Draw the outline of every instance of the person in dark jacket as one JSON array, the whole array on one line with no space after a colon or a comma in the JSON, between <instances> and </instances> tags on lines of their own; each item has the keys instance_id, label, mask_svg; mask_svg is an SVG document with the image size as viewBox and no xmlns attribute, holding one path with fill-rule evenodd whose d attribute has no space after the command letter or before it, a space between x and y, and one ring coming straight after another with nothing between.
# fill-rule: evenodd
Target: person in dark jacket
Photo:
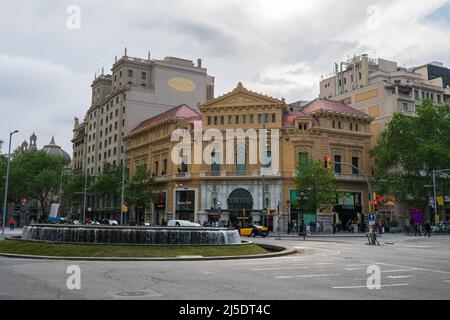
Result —
<instances>
[{"instance_id":1,"label":"person in dark jacket","mask_svg":"<svg viewBox=\"0 0 450 320\"><path fill-rule=\"evenodd\" d=\"M430 238L431 236L431 226L429 222L428 221L425 225L425 232L424 236L427 236L427 233Z\"/></svg>"}]
</instances>

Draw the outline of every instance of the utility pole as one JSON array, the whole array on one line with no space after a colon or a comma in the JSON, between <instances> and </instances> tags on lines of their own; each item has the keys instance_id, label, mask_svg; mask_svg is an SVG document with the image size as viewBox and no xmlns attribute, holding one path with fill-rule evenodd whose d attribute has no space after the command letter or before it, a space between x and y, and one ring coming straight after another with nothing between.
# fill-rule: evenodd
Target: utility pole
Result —
<instances>
[{"instance_id":1,"label":"utility pole","mask_svg":"<svg viewBox=\"0 0 450 320\"><path fill-rule=\"evenodd\" d=\"M82 221L84 222L86 217L86 213L87 199L87 193L88 175L88 167L86 161L85 163L85 172L84 189L83 207L83 217Z\"/></svg>"},{"instance_id":2,"label":"utility pole","mask_svg":"<svg viewBox=\"0 0 450 320\"><path fill-rule=\"evenodd\" d=\"M450 172L450 169L446 169L444 170L433 170L433 182L434 200L434 206L435 216L439 215L438 214L437 203L437 199L436 182L436 173L449 172ZM432 222L431 220L430 222Z\"/></svg>"},{"instance_id":3,"label":"utility pole","mask_svg":"<svg viewBox=\"0 0 450 320\"><path fill-rule=\"evenodd\" d=\"M122 150L122 172L121 191L121 215L120 224L123 225L124 219L124 194L125 176L125 151L124 144L123 141L121 146Z\"/></svg>"},{"instance_id":4,"label":"utility pole","mask_svg":"<svg viewBox=\"0 0 450 320\"><path fill-rule=\"evenodd\" d=\"M10 132L9 143L8 155L7 162L7 169L5 182L4 201L3 215L2 224L2 235L4 235L5 229L6 220L7 206L7 201L8 189L9 179L10 163L11 143L12 139L12 135L19 132L20 131L16 130L12 132Z\"/></svg>"},{"instance_id":5,"label":"utility pole","mask_svg":"<svg viewBox=\"0 0 450 320\"><path fill-rule=\"evenodd\" d=\"M267 223L266 225L268 229L269 225L269 221L268 208L266 208L265 197L265 174L264 170L265 168L265 164L263 165L262 174L262 189L263 187L262 196L262 203L263 213L265 208L266 216ZM267 142L266 122L266 114L264 109L263 114L263 126L264 134ZM264 160L266 160L267 154L267 145L265 145L265 147L264 151L266 155L266 157L264 157Z\"/></svg>"}]
</instances>

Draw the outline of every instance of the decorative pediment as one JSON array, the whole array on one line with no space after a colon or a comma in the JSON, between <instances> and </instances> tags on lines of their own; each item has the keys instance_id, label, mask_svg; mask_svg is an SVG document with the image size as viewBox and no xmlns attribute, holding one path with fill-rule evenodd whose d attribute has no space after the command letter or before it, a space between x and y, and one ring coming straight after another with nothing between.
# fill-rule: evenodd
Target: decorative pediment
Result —
<instances>
[{"instance_id":1,"label":"decorative pediment","mask_svg":"<svg viewBox=\"0 0 450 320\"><path fill-rule=\"evenodd\" d=\"M259 105L278 105L286 107L285 101L281 100L258 93L246 89L240 82L237 87L233 90L215 99L205 103L199 106L199 110L205 110L209 108L226 107L238 106Z\"/></svg>"}]
</instances>

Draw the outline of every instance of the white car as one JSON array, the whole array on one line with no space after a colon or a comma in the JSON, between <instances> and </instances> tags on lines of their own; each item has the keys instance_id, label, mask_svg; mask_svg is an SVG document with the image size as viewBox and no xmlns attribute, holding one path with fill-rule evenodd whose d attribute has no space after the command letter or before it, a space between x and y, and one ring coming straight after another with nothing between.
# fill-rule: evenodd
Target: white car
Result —
<instances>
[{"instance_id":1,"label":"white car","mask_svg":"<svg viewBox=\"0 0 450 320\"><path fill-rule=\"evenodd\" d=\"M103 225L117 226L118 224L119 223L115 220L108 219L104 219L102 222Z\"/></svg>"},{"instance_id":2,"label":"white car","mask_svg":"<svg viewBox=\"0 0 450 320\"><path fill-rule=\"evenodd\" d=\"M201 225L196 224L186 220L169 220L167 224L167 226L172 227L197 227L197 225L199 226Z\"/></svg>"}]
</instances>

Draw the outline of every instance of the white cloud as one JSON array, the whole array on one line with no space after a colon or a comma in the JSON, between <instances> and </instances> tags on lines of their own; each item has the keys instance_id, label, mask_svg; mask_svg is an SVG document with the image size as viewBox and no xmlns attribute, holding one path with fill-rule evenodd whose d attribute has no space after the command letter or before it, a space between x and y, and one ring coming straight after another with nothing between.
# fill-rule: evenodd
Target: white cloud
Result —
<instances>
[{"instance_id":1,"label":"white cloud","mask_svg":"<svg viewBox=\"0 0 450 320\"><path fill-rule=\"evenodd\" d=\"M154 58L177 56L190 59L202 58L211 75L216 76L216 94L220 95L236 86L240 80L250 89L291 101L317 97L319 76L331 73L334 63L355 54L376 52L376 56L399 61L400 65L412 63L416 65L438 59L450 66L449 24L446 20L432 21L426 18L437 9L449 4L450 0L363 0L319 1L277 0L156 0L106 1L70 0L59 1L41 0L36 2L17 0L0 3L0 27L2 31L2 48L0 52L0 139L6 140L10 129L20 128L22 135L14 138L19 143L35 130L41 146L49 141L53 133L58 142L70 153L72 135L73 117L83 117L90 101L90 83L95 73L105 66L105 71L110 68L116 55L120 55L126 45L131 56L146 57L149 50ZM81 30L69 30L66 26L68 17L67 10L68 5L78 5L81 11ZM373 8L378 10L374 21Z\"/></svg>"}]
</instances>

